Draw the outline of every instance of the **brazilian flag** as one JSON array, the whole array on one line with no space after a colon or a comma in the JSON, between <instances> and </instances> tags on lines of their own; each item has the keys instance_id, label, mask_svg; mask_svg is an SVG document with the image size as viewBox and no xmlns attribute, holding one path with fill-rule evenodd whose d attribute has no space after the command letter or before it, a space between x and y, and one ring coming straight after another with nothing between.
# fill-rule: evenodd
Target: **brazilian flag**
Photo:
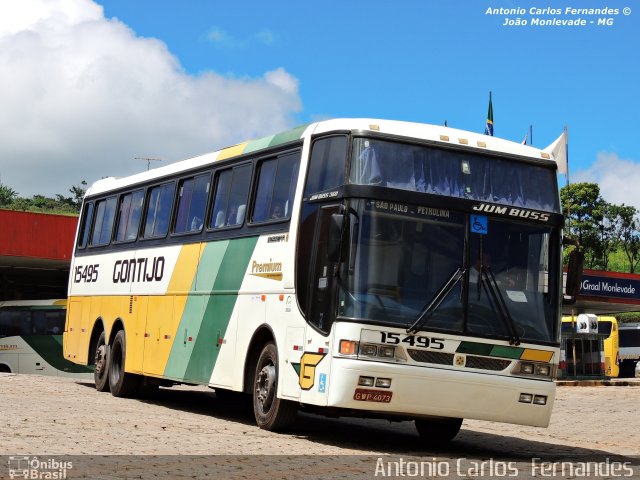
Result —
<instances>
[{"instance_id":1,"label":"brazilian flag","mask_svg":"<svg viewBox=\"0 0 640 480\"><path fill-rule=\"evenodd\" d=\"M490 91L489 100L489 104L486 124L484 134L487 135L493 136L494 134L493 113L492 100L492 96Z\"/></svg>"}]
</instances>

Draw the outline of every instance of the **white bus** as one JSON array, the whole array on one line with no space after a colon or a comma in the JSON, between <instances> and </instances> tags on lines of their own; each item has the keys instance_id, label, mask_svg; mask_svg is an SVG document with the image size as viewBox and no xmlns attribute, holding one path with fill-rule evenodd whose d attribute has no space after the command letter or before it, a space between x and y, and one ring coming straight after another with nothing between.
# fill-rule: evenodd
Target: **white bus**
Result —
<instances>
[{"instance_id":1,"label":"white bus","mask_svg":"<svg viewBox=\"0 0 640 480\"><path fill-rule=\"evenodd\" d=\"M65 376L90 379L92 375L90 368L77 365L63 358L62 343L62 338L66 314L65 309L67 300L39 300L5 301L0 302L0 373L22 373L55 376Z\"/></svg>"},{"instance_id":2,"label":"white bus","mask_svg":"<svg viewBox=\"0 0 640 480\"><path fill-rule=\"evenodd\" d=\"M68 289L69 305L64 341L65 358L80 364L95 364L96 389L118 396L136 395L141 385L204 384L221 392L251 393L256 421L261 428L276 430L290 425L298 409L333 415L356 415L415 421L419 433L427 440L446 440L455 437L464 418L540 426L548 425L555 394L554 379L559 359L561 280L561 215L554 158L545 151L493 137L432 125L368 119L340 119L323 121L124 178L102 179L88 189L82 209Z\"/></svg>"}]
</instances>

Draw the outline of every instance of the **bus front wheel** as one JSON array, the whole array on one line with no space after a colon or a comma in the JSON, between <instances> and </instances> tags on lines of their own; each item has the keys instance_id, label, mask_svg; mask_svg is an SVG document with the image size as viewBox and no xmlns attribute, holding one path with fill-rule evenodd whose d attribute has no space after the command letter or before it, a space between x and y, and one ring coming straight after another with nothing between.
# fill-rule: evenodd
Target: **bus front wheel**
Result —
<instances>
[{"instance_id":1,"label":"bus front wheel","mask_svg":"<svg viewBox=\"0 0 640 480\"><path fill-rule=\"evenodd\" d=\"M271 342L265 345L259 357L254 375L253 390L253 406L256 423L260 428L273 431L286 429L294 422L297 414L297 409L294 403L277 397L278 374L277 349L275 343Z\"/></svg>"},{"instance_id":2,"label":"bus front wheel","mask_svg":"<svg viewBox=\"0 0 640 480\"><path fill-rule=\"evenodd\" d=\"M96 342L95 350L94 365L95 365L94 374L94 379L96 390L100 392L109 391L109 380L108 376L109 356L109 349L107 344L106 346L105 335L103 331Z\"/></svg>"},{"instance_id":3,"label":"bus front wheel","mask_svg":"<svg viewBox=\"0 0 640 480\"><path fill-rule=\"evenodd\" d=\"M423 442L430 444L438 444L450 441L457 435L461 427L463 419L459 418L444 418L440 419L415 419L415 426Z\"/></svg>"},{"instance_id":4,"label":"bus front wheel","mask_svg":"<svg viewBox=\"0 0 640 480\"><path fill-rule=\"evenodd\" d=\"M109 352L109 369L108 373L110 390L113 396L118 397L129 397L133 395L137 392L140 385L141 377L137 375L125 372L126 346L124 330L119 330L115 336Z\"/></svg>"}]
</instances>

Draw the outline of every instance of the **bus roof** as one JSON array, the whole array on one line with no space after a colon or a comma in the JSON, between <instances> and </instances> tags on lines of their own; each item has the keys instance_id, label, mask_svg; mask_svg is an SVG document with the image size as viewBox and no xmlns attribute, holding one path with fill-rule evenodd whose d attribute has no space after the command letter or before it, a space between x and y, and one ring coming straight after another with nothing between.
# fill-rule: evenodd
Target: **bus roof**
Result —
<instances>
[{"instance_id":1,"label":"bus roof","mask_svg":"<svg viewBox=\"0 0 640 480\"><path fill-rule=\"evenodd\" d=\"M122 178L110 177L96 181L87 191L87 195L98 194L197 168L230 158L302 139L312 135L337 131L356 131L387 134L436 142L443 145L449 144L476 151L480 150L526 157L543 162L548 161L551 166L555 163L553 155L540 149L492 136L442 126L402 121L362 118L358 119L341 118L322 121L297 127L291 130L262 138L237 144L212 152Z\"/></svg>"}]
</instances>

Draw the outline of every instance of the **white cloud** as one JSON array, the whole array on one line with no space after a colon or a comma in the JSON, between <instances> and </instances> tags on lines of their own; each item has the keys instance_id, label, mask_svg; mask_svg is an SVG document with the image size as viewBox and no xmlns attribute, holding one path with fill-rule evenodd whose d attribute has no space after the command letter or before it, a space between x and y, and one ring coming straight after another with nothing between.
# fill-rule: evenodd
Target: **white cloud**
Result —
<instances>
[{"instance_id":1,"label":"white cloud","mask_svg":"<svg viewBox=\"0 0 640 480\"><path fill-rule=\"evenodd\" d=\"M640 168L640 163L626 159L621 159L617 154L608 152L600 152L595 162L589 169L577 172L572 178L572 181L579 182L594 182L599 184L602 197L610 203L631 205L640 209Z\"/></svg>"},{"instance_id":2,"label":"white cloud","mask_svg":"<svg viewBox=\"0 0 640 480\"><path fill-rule=\"evenodd\" d=\"M245 38L240 38L232 35L217 26L213 26L205 35L205 39L217 46L226 49L244 49L249 47L254 44L260 44L268 46L274 45L277 41L277 37L275 33L268 29L263 29Z\"/></svg>"},{"instance_id":3,"label":"white cloud","mask_svg":"<svg viewBox=\"0 0 640 480\"><path fill-rule=\"evenodd\" d=\"M23 195L67 193L68 188L85 178L89 183L104 176L122 176L144 170L147 164L133 157L161 157L166 163L290 128L294 122L294 114L301 109L297 80L281 67L258 78L237 78L210 71L195 76L185 73L178 61L158 39L140 37L118 20L104 18L103 8L88 0L1 0L0 5L0 127L0 179Z\"/></svg>"}]
</instances>

